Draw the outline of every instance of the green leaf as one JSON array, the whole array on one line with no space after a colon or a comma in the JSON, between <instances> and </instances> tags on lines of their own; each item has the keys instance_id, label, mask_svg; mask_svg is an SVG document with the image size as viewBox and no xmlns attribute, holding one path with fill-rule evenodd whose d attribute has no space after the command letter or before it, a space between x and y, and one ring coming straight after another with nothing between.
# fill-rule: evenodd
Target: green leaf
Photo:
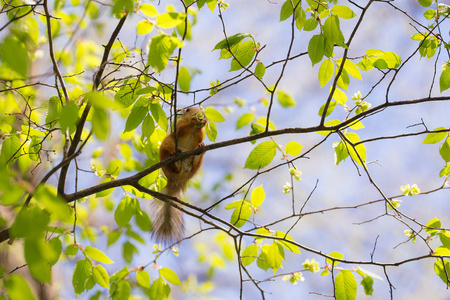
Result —
<instances>
[{"instance_id":1,"label":"green leaf","mask_svg":"<svg viewBox=\"0 0 450 300\"><path fill-rule=\"evenodd\" d=\"M368 295L372 296L373 290L373 278L368 276L364 276L360 283L364 288L365 294Z\"/></svg>"},{"instance_id":2,"label":"green leaf","mask_svg":"<svg viewBox=\"0 0 450 300\"><path fill-rule=\"evenodd\" d=\"M181 67L179 71L179 76L178 81L180 89L184 92L189 92L191 80L192 78L187 68L185 67Z\"/></svg>"},{"instance_id":3,"label":"green leaf","mask_svg":"<svg viewBox=\"0 0 450 300\"><path fill-rule=\"evenodd\" d=\"M448 284L448 279L446 278L450 278L450 261L446 259L444 261L445 265L445 269L444 266L444 265L441 260L437 260L434 265L434 268L435 272L441 279L445 284Z\"/></svg>"},{"instance_id":4,"label":"green leaf","mask_svg":"<svg viewBox=\"0 0 450 300\"><path fill-rule=\"evenodd\" d=\"M27 300L32 300L36 299L26 280L21 276L17 274L13 274L8 276L3 279L4 283L4 287L6 288L8 299ZM7 299L6 297L2 299Z\"/></svg>"},{"instance_id":5,"label":"green leaf","mask_svg":"<svg viewBox=\"0 0 450 300\"><path fill-rule=\"evenodd\" d=\"M58 255L54 249L50 246L42 239L25 239L24 252L25 259L28 265L30 272L35 279L41 282L50 283L51 281L51 266L48 260L49 257L53 262Z\"/></svg>"},{"instance_id":6,"label":"green leaf","mask_svg":"<svg viewBox=\"0 0 450 300\"><path fill-rule=\"evenodd\" d=\"M230 222L231 223L238 228L243 226L247 221L251 215L252 211L252 207L251 206L247 201L243 200L239 200L232 203L231 203L224 208L228 209L235 208L233 212L231 217Z\"/></svg>"},{"instance_id":7,"label":"green leaf","mask_svg":"<svg viewBox=\"0 0 450 300\"><path fill-rule=\"evenodd\" d=\"M109 276L105 268L101 265L96 265L93 269L93 275L95 282L99 284L102 287L110 289L109 288Z\"/></svg>"},{"instance_id":8,"label":"green leaf","mask_svg":"<svg viewBox=\"0 0 450 300\"><path fill-rule=\"evenodd\" d=\"M148 20L142 20L136 24L136 31L137 35L145 35L151 32L154 26L152 22Z\"/></svg>"},{"instance_id":9,"label":"green leaf","mask_svg":"<svg viewBox=\"0 0 450 300\"><path fill-rule=\"evenodd\" d=\"M433 0L418 0L419 4L424 7L428 7L432 4Z\"/></svg>"},{"instance_id":10,"label":"green leaf","mask_svg":"<svg viewBox=\"0 0 450 300\"><path fill-rule=\"evenodd\" d=\"M259 250L258 246L254 244L252 244L245 248L243 252L242 251L241 260L243 265L246 266L251 264L256 258L258 254L258 250Z\"/></svg>"},{"instance_id":11,"label":"green leaf","mask_svg":"<svg viewBox=\"0 0 450 300\"><path fill-rule=\"evenodd\" d=\"M26 78L28 73L29 65L29 60L26 49L24 44L12 35L7 35L0 46L0 55L2 62L6 64L10 69L17 73L20 77Z\"/></svg>"},{"instance_id":12,"label":"green leaf","mask_svg":"<svg viewBox=\"0 0 450 300\"><path fill-rule=\"evenodd\" d=\"M438 229L433 229L435 228L439 228L441 227L441 223L439 219L435 217L426 224L424 229L425 231L433 236L434 235L438 232Z\"/></svg>"},{"instance_id":13,"label":"green leaf","mask_svg":"<svg viewBox=\"0 0 450 300\"><path fill-rule=\"evenodd\" d=\"M298 156L300 153L303 147L300 143L293 141L291 142L289 142L285 147L285 152L290 155L293 156Z\"/></svg>"},{"instance_id":14,"label":"green leaf","mask_svg":"<svg viewBox=\"0 0 450 300\"><path fill-rule=\"evenodd\" d=\"M124 107L128 107L135 102L135 101L139 96L140 95L136 92L142 89L140 89L141 86L138 82L134 83L128 82L117 91L115 97L115 101L119 103Z\"/></svg>"},{"instance_id":15,"label":"green leaf","mask_svg":"<svg viewBox=\"0 0 450 300\"><path fill-rule=\"evenodd\" d=\"M215 142L215 141L217 137L217 128L215 124L215 123L210 121L210 122L207 123L206 128L206 133L210 141Z\"/></svg>"},{"instance_id":16,"label":"green leaf","mask_svg":"<svg viewBox=\"0 0 450 300\"><path fill-rule=\"evenodd\" d=\"M108 235L107 245L108 247L114 244L120 237L122 233L122 232L118 230L113 230L115 231L111 231Z\"/></svg>"},{"instance_id":17,"label":"green leaf","mask_svg":"<svg viewBox=\"0 0 450 300\"><path fill-rule=\"evenodd\" d=\"M284 251L282 247L282 246L275 242L273 242L268 248L266 254L267 264L268 262L269 267L273 269L274 273L281 267L282 260L284 260Z\"/></svg>"},{"instance_id":18,"label":"green leaf","mask_svg":"<svg viewBox=\"0 0 450 300\"><path fill-rule=\"evenodd\" d=\"M300 31L305 26L306 18L306 14L305 10L302 9L301 6L299 6L296 11L296 26Z\"/></svg>"},{"instance_id":19,"label":"green leaf","mask_svg":"<svg viewBox=\"0 0 450 300\"><path fill-rule=\"evenodd\" d=\"M356 16L356 14L348 7L344 5L334 5L331 10L331 13L334 14L340 18L345 19L350 19Z\"/></svg>"},{"instance_id":20,"label":"green leaf","mask_svg":"<svg viewBox=\"0 0 450 300\"><path fill-rule=\"evenodd\" d=\"M92 275L92 271L93 267L91 261L88 259L83 259L78 261L75 265L74 271L73 273L72 282L74 289L74 291L77 296L81 294L86 288L86 282L91 275Z\"/></svg>"},{"instance_id":21,"label":"green leaf","mask_svg":"<svg viewBox=\"0 0 450 300\"><path fill-rule=\"evenodd\" d=\"M449 162L450 160L450 137L447 137L444 142L440 145L439 152L441 156L445 161L445 162Z\"/></svg>"},{"instance_id":22,"label":"green leaf","mask_svg":"<svg viewBox=\"0 0 450 300\"><path fill-rule=\"evenodd\" d=\"M115 283L115 288L111 287L112 288L110 289L115 291L111 293L112 295L112 299L117 300L126 300L130 299L131 291L131 287L129 282L125 280L119 280L116 285Z\"/></svg>"},{"instance_id":23,"label":"green leaf","mask_svg":"<svg viewBox=\"0 0 450 300\"><path fill-rule=\"evenodd\" d=\"M286 241L280 240L276 240L276 242L280 244L283 247L294 253L300 254L301 252L298 246L293 244ZM287 240L294 241L290 236L283 232L279 231L278 230L275 234L275 236L283 238Z\"/></svg>"},{"instance_id":24,"label":"green leaf","mask_svg":"<svg viewBox=\"0 0 450 300\"><path fill-rule=\"evenodd\" d=\"M360 72L358 68L351 60L347 59L345 62L344 66L344 70L351 76L357 79L362 80L362 77Z\"/></svg>"},{"instance_id":25,"label":"green leaf","mask_svg":"<svg viewBox=\"0 0 450 300\"><path fill-rule=\"evenodd\" d=\"M322 34L317 34L319 35L314 35L309 42L308 47L308 54L313 65L321 61L324 55L325 43L325 36Z\"/></svg>"},{"instance_id":26,"label":"green leaf","mask_svg":"<svg viewBox=\"0 0 450 300\"><path fill-rule=\"evenodd\" d=\"M59 118L61 113L62 107L61 101L59 97L54 96L49 99L48 104L48 108L45 122L48 124L50 129L54 127L56 123L56 122Z\"/></svg>"},{"instance_id":27,"label":"green leaf","mask_svg":"<svg viewBox=\"0 0 450 300\"><path fill-rule=\"evenodd\" d=\"M238 119L236 129L239 129L250 123L254 120L255 116L253 113L245 113Z\"/></svg>"},{"instance_id":28,"label":"green leaf","mask_svg":"<svg viewBox=\"0 0 450 300\"><path fill-rule=\"evenodd\" d=\"M332 99L336 101L338 104L343 105L347 102L348 99L345 93L340 89L336 87L333 94ZM331 93L331 88L333 87L330 87L330 91Z\"/></svg>"},{"instance_id":29,"label":"green leaf","mask_svg":"<svg viewBox=\"0 0 450 300\"><path fill-rule=\"evenodd\" d=\"M365 128L365 127L360 120L357 120L353 122L349 125L349 128L356 130Z\"/></svg>"},{"instance_id":30,"label":"green leaf","mask_svg":"<svg viewBox=\"0 0 450 300\"><path fill-rule=\"evenodd\" d=\"M352 300L356 299L357 289L357 285L356 281L352 272L347 270L344 270L337 274L335 281L335 290L336 300Z\"/></svg>"},{"instance_id":31,"label":"green leaf","mask_svg":"<svg viewBox=\"0 0 450 300\"><path fill-rule=\"evenodd\" d=\"M284 107L291 107L296 105L296 103L292 96L287 93L283 91L278 91L277 93L277 97L280 104Z\"/></svg>"},{"instance_id":32,"label":"green leaf","mask_svg":"<svg viewBox=\"0 0 450 300\"><path fill-rule=\"evenodd\" d=\"M287 19L291 16L292 16L293 12L293 7L291 1L292 0L286 0L283 4L281 8L280 15L280 22L281 22Z\"/></svg>"},{"instance_id":33,"label":"green leaf","mask_svg":"<svg viewBox=\"0 0 450 300\"><path fill-rule=\"evenodd\" d=\"M84 253L85 255L97 261L103 263L108 264L115 263L109 257L100 250L91 246L87 245L84 251Z\"/></svg>"},{"instance_id":34,"label":"green leaf","mask_svg":"<svg viewBox=\"0 0 450 300\"><path fill-rule=\"evenodd\" d=\"M149 294L150 300L159 300L166 299L168 296L170 292L170 288L166 282L164 281L162 277L160 277L157 279L151 284Z\"/></svg>"},{"instance_id":35,"label":"green leaf","mask_svg":"<svg viewBox=\"0 0 450 300\"><path fill-rule=\"evenodd\" d=\"M317 28L317 27L319 23L316 19L317 18L312 17L311 18L304 21L303 30L307 31L311 31Z\"/></svg>"},{"instance_id":36,"label":"green leaf","mask_svg":"<svg viewBox=\"0 0 450 300\"><path fill-rule=\"evenodd\" d=\"M323 61L319 69L318 76L321 87L322 87L327 84L332 77L334 72L335 67L333 62L329 59Z\"/></svg>"},{"instance_id":37,"label":"green leaf","mask_svg":"<svg viewBox=\"0 0 450 300\"><path fill-rule=\"evenodd\" d=\"M206 0L208 8L212 11L210 12L214 12L215 9L217 5L217 0Z\"/></svg>"},{"instance_id":38,"label":"green leaf","mask_svg":"<svg viewBox=\"0 0 450 300\"><path fill-rule=\"evenodd\" d=\"M251 194L251 204L256 207L260 206L264 201L265 197L265 193L262 185L260 185L253 190Z\"/></svg>"},{"instance_id":39,"label":"green leaf","mask_svg":"<svg viewBox=\"0 0 450 300\"><path fill-rule=\"evenodd\" d=\"M96 137L101 140L105 141L107 139L109 132L109 124L110 126L109 118L108 114L102 109L97 108L93 108L92 117L92 130Z\"/></svg>"},{"instance_id":40,"label":"green leaf","mask_svg":"<svg viewBox=\"0 0 450 300\"><path fill-rule=\"evenodd\" d=\"M329 253L328 256L339 259L343 259L344 255L340 253L335 251L336 252ZM327 257L326 262L327 264L332 265L333 265L333 260L332 260L328 258ZM335 267L338 263L339 265L339 261L334 261L334 262Z\"/></svg>"},{"instance_id":41,"label":"green leaf","mask_svg":"<svg viewBox=\"0 0 450 300\"><path fill-rule=\"evenodd\" d=\"M152 114L152 116L161 128L165 131L169 130L168 129L168 119L166 114L162 108L161 105L155 103L151 103L150 105L150 109Z\"/></svg>"},{"instance_id":42,"label":"green leaf","mask_svg":"<svg viewBox=\"0 0 450 300\"><path fill-rule=\"evenodd\" d=\"M11 164L16 160L12 158L18 156L19 150L21 146L21 143L18 136L16 135L11 135L3 141L1 151L0 157L0 161L1 165L6 165L6 163Z\"/></svg>"},{"instance_id":43,"label":"green leaf","mask_svg":"<svg viewBox=\"0 0 450 300\"><path fill-rule=\"evenodd\" d=\"M254 148L249 155L247 159L245 164L245 168L250 169L260 169L266 166L272 161L276 154L276 148L277 146L275 142L271 141L267 141L261 143Z\"/></svg>"},{"instance_id":44,"label":"green leaf","mask_svg":"<svg viewBox=\"0 0 450 300\"><path fill-rule=\"evenodd\" d=\"M365 164L366 158L366 149L364 145L363 144L359 144L355 147L354 147L346 142L347 146L347 150L354 161L361 165ZM351 132L349 132L344 135L348 138L348 140L354 144L360 141L360 140L359 136L355 133Z\"/></svg>"},{"instance_id":45,"label":"green leaf","mask_svg":"<svg viewBox=\"0 0 450 300\"><path fill-rule=\"evenodd\" d=\"M325 117L329 116L334 110L337 104L335 101L330 101L325 114ZM318 114L319 116L323 116L326 103L324 103L320 108Z\"/></svg>"},{"instance_id":46,"label":"green leaf","mask_svg":"<svg viewBox=\"0 0 450 300\"><path fill-rule=\"evenodd\" d=\"M253 40L247 40L238 45L238 46L234 54L234 57L231 63L231 66L229 71L234 71L242 69L242 67L246 67L252 60L256 53L255 46L255 44Z\"/></svg>"},{"instance_id":47,"label":"green leaf","mask_svg":"<svg viewBox=\"0 0 450 300\"><path fill-rule=\"evenodd\" d=\"M173 51L177 48L178 44L178 39L174 37L170 37L163 34L159 34L161 35L154 36L151 41L150 45L148 62L151 67L158 73L164 70Z\"/></svg>"},{"instance_id":48,"label":"green leaf","mask_svg":"<svg viewBox=\"0 0 450 300\"><path fill-rule=\"evenodd\" d=\"M349 82L350 84L350 79L348 74L346 70L344 69L343 69L340 75L340 76L337 81L337 86L343 89L348 90ZM335 76L337 76L338 69L336 72Z\"/></svg>"},{"instance_id":49,"label":"green leaf","mask_svg":"<svg viewBox=\"0 0 450 300\"><path fill-rule=\"evenodd\" d=\"M257 77L261 79L264 76L266 68L263 63L259 62L258 62L255 68L255 71L254 72Z\"/></svg>"},{"instance_id":50,"label":"green leaf","mask_svg":"<svg viewBox=\"0 0 450 300\"><path fill-rule=\"evenodd\" d=\"M128 132L133 130L139 126L142 123L148 112L148 108L147 106L148 100L144 98L140 98L134 105L126 121L124 132Z\"/></svg>"},{"instance_id":51,"label":"green leaf","mask_svg":"<svg viewBox=\"0 0 450 300\"><path fill-rule=\"evenodd\" d=\"M48 241L48 245L50 248L50 250L46 255L49 261L49 262L52 266L56 264L62 252L62 244L61 240L57 237L55 237Z\"/></svg>"},{"instance_id":52,"label":"green leaf","mask_svg":"<svg viewBox=\"0 0 450 300\"><path fill-rule=\"evenodd\" d=\"M208 120L215 122L221 122L225 121L225 119L219 111L210 106L207 106L204 111L206 116Z\"/></svg>"},{"instance_id":53,"label":"green leaf","mask_svg":"<svg viewBox=\"0 0 450 300\"><path fill-rule=\"evenodd\" d=\"M163 28L173 28L185 21L186 15L187 14L182 13L172 12L168 12L158 15L156 18L157 26Z\"/></svg>"},{"instance_id":54,"label":"green leaf","mask_svg":"<svg viewBox=\"0 0 450 300\"><path fill-rule=\"evenodd\" d=\"M449 232L445 230L441 230L439 233L439 236L440 240L444 247L449 248L450 250L450 232Z\"/></svg>"},{"instance_id":55,"label":"green leaf","mask_svg":"<svg viewBox=\"0 0 450 300\"><path fill-rule=\"evenodd\" d=\"M448 256L446 257L450 256L450 249L442 246L439 247L435 250L433 254L437 256Z\"/></svg>"},{"instance_id":56,"label":"green leaf","mask_svg":"<svg viewBox=\"0 0 450 300\"><path fill-rule=\"evenodd\" d=\"M147 114L142 124L142 135L148 138L151 136L154 131L156 127L155 126L154 120L152 116Z\"/></svg>"},{"instance_id":57,"label":"green leaf","mask_svg":"<svg viewBox=\"0 0 450 300\"><path fill-rule=\"evenodd\" d=\"M247 37L251 37L251 34L243 33L238 33L234 35L228 37L228 41L227 39L224 39L215 45L213 51L219 49L227 49L231 48L236 45L240 43L243 39Z\"/></svg>"},{"instance_id":58,"label":"green leaf","mask_svg":"<svg viewBox=\"0 0 450 300\"><path fill-rule=\"evenodd\" d=\"M133 211L132 200L131 198L127 196L127 197L123 198L117 207L114 214L114 218L118 226L121 227L128 225L129 222L134 213Z\"/></svg>"},{"instance_id":59,"label":"green leaf","mask_svg":"<svg viewBox=\"0 0 450 300\"><path fill-rule=\"evenodd\" d=\"M149 288L151 283L150 277L147 271L143 270L138 270L136 273L136 280L141 286L145 288Z\"/></svg>"},{"instance_id":60,"label":"green leaf","mask_svg":"<svg viewBox=\"0 0 450 300\"><path fill-rule=\"evenodd\" d=\"M441 93L449 88L450 88L450 66L448 65L447 64L441 74L439 84L440 82L440 91Z\"/></svg>"},{"instance_id":61,"label":"green leaf","mask_svg":"<svg viewBox=\"0 0 450 300\"><path fill-rule=\"evenodd\" d=\"M267 253L269 249L270 246L268 245L263 245L263 248L262 246L260 254L258 257L257 262L257 266L261 269L267 271L270 267L269 263L268 262Z\"/></svg>"},{"instance_id":62,"label":"green leaf","mask_svg":"<svg viewBox=\"0 0 450 300\"><path fill-rule=\"evenodd\" d=\"M390 69L394 69L398 68L401 64L401 58L395 53L387 51L383 51L383 55L378 56L378 59L372 64L376 67L380 69L384 69L388 68ZM374 51L380 51L378 50L374 49L376 50ZM366 52L369 52L370 48L369 50Z\"/></svg>"},{"instance_id":63,"label":"green leaf","mask_svg":"<svg viewBox=\"0 0 450 300\"><path fill-rule=\"evenodd\" d=\"M65 251L65 255L70 255L72 256L77 254L79 249L76 245L72 244L71 244L67 246Z\"/></svg>"},{"instance_id":64,"label":"green leaf","mask_svg":"<svg viewBox=\"0 0 450 300\"><path fill-rule=\"evenodd\" d=\"M42 238L45 231L50 220L49 214L39 208L35 206L22 209L18 214L14 222L9 231L10 235L14 237L29 239L38 239Z\"/></svg>"},{"instance_id":65,"label":"green leaf","mask_svg":"<svg viewBox=\"0 0 450 300\"><path fill-rule=\"evenodd\" d=\"M421 143L424 144L434 144L439 142L444 139L447 135L449 133L445 132L438 132L436 133L428 133L423 142ZM432 130L434 131L438 131L447 129L444 127L439 127L434 129Z\"/></svg>"},{"instance_id":66,"label":"green leaf","mask_svg":"<svg viewBox=\"0 0 450 300\"><path fill-rule=\"evenodd\" d=\"M142 211L140 212L135 214L135 221L141 230L146 231L150 231L152 224L152 223L147 213L146 213Z\"/></svg>"},{"instance_id":67,"label":"green leaf","mask_svg":"<svg viewBox=\"0 0 450 300\"><path fill-rule=\"evenodd\" d=\"M343 141L339 141L341 142L337 142L333 143L333 147L335 150L335 164L337 165L342 161L344 160L349 156L346 145L345 144Z\"/></svg>"},{"instance_id":68,"label":"green leaf","mask_svg":"<svg viewBox=\"0 0 450 300\"><path fill-rule=\"evenodd\" d=\"M442 3L439 3L437 6L437 14L444 17L448 18L448 16L450 12L450 6L446 4Z\"/></svg>"},{"instance_id":69,"label":"green leaf","mask_svg":"<svg viewBox=\"0 0 450 300\"><path fill-rule=\"evenodd\" d=\"M139 253L138 249L131 243L127 241L127 242L124 243L122 249L123 247L123 257L125 261L129 264L131 264L133 257L135 253Z\"/></svg>"},{"instance_id":70,"label":"green leaf","mask_svg":"<svg viewBox=\"0 0 450 300\"><path fill-rule=\"evenodd\" d=\"M149 17L153 17L158 15L158 13L156 9L152 4L144 3L139 6L139 8L145 15Z\"/></svg>"},{"instance_id":71,"label":"green leaf","mask_svg":"<svg viewBox=\"0 0 450 300\"><path fill-rule=\"evenodd\" d=\"M436 10L432 9L427 9L429 10L425 11L423 15L424 15L424 16L427 20L431 20L431 19L435 18L436 14Z\"/></svg>"},{"instance_id":72,"label":"green leaf","mask_svg":"<svg viewBox=\"0 0 450 300\"><path fill-rule=\"evenodd\" d=\"M331 15L326 19L324 24L323 27L323 34L327 43L330 43L331 47L329 48L333 49L334 45L334 44L341 45L342 45L344 41L342 33L340 29L339 18L333 15ZM326 56L331 57L332 55L332 49L328 55Z\"/></svg>"},{"instance_id":73,"label":"green leaf","mask_svg":"<svg viewBox=\"0 0 450 300\"><path fill-rule=\"evenodd\" d=\"M134 2L131 0L114 0L113 3L114 3L113 6L112 10L113 14L115 17L120 19L121 18L125 15L134 10Z\"/></svg>"},{"instance_id":74,"label":"green leaf","mask_svg":"<svg viewBox=\"0 0 450 300\"><path fill-rule=\"evenodd\" d=\"M71 102L62 107L61 114L59 119L59 123L63 132L65 129L75 125L77 123L78 119L78 107L75 102Z\"/></svg>"},{"instance_id":75,"label":"green leaf","mask_svg":"<svg viewBox=\"0 0 450 300\"><path fill-rule=\"evenodd\" d=\"M169 268L165 267L164 267L159 270L160 275L166 279L168 281L173 284L177 285L181 285L181 282L177 275L174 271Z\"/></svg>"},{"instance_id":76,"label":"green leaf","mask_svg":"<svg viewBox=\"0 0 450 300\"><path fill-rule=\"evenodd\" d=\"M439 174L440 177L447 176L449 176L450 174L450 163L447 163L446 166L444 166L441 170Z\"/></svg>"}]
</instances>

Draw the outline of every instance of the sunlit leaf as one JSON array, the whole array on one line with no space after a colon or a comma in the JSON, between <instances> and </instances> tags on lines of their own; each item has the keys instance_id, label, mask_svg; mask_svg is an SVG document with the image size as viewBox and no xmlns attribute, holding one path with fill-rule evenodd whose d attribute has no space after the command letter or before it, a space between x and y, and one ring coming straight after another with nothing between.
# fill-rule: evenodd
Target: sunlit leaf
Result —
<instances>
[{"instance_id":1,"label":"sunlit leaf","mask_svg":"<svg viewBox=\"0 0 450 300\"><path fill-rule=\"evenodd\" d=\"M84 251L84 253L85 255L97 261L103 263L108 264L115 263L109 257L100 250L91 246L87 245Z\"/></svg>"},{"instance_id":2,"label":"sunlit leaf","mask_svg":"<svg viewBox=\"0 0 450 300\"><path fill-rule=\"evenodd\" d=\"M251 192L251 204L256 207L260 206L263 202L265 198L265 193L262 185L261 185L257 187Z\"/></svg>"},{"instance_id":3,"label":"sunlit leaf","mask_svg":"<svg viewBox=\"0 0 450 300\"><path fill-rule=\"evenodd\" d=\"M336 275L335 284L335 291L336 299L339 300L352 300L356 299L357 291L357 285L356 281L352 272L347 270L343 270Z\"/></svg>"},{"instance_id":4,"label":"sunlit leaf","mask_svg":"<svg viewBox=\"0 0 450 300\"><path fill-rule=\"evenodd\" d=\"M165 267L164 267L159 270L160 275L165 278L165 279L171 283L176 285L180 285L181 283L181 282L177 275L172 269Z\"/></svg>"},{"instance_id":5,"label":"sunlit leaf","mask_svg":"<svg viewBox=\"0 0 450 300\"><path fill-rule=\"evenodd\" d=\"M277 145L272 141L267 141L261 143L254 148L249 155L247 159L245 164L245 168L252 169L258 169L263 168L269 164L272 161L276 154L276 149Z\"/></svg>"}]
</instances>

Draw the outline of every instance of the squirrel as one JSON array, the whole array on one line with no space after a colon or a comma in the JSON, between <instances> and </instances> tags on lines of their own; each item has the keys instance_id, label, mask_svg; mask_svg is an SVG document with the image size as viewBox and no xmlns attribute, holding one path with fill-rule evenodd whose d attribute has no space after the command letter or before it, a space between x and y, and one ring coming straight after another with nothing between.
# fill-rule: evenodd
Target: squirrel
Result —
<instances>
[{"instance_id":1,"label":"squirrel","mask_svg":"<svg viewBox=\"0 0 450 300\"><path fill-rule=\"evenodd\" d=\"M182 110L181 116L176 123L176 132L171 132L162 142L159 151L160 162L176 154L196 149L205 145L203 141L205 137L205 126L207 123L207 119L202 108L192 107ZM181 238L184 228L182 212L171 205L169 201L156 201L154 212L155 216L152 227L152 234L156 239L156 241L166 244L173 242ZM161 193L181 199L181 194L185 191L188 182L198 171L202 164L204 152L200 154L188 157L174 162L161 168L167 179L167 184ZM176 137L177 143L175 141Z\"/></svg>"}]
</instances>

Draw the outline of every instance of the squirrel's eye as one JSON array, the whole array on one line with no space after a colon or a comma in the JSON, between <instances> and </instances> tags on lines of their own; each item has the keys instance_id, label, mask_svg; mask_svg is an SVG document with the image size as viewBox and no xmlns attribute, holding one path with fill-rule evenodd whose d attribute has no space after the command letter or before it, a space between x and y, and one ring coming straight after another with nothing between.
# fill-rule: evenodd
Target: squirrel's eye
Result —
<instances>
[{"instance_id":1,"label":"squirrel's eye","mask_svg":"<svg viewBox=\"0 0 450 300\"><path fill-rule=\"evenodd\" d=\"M186 113L190 111L190 108L186 108L185 111Z\"/></svg>"}]
</instances>

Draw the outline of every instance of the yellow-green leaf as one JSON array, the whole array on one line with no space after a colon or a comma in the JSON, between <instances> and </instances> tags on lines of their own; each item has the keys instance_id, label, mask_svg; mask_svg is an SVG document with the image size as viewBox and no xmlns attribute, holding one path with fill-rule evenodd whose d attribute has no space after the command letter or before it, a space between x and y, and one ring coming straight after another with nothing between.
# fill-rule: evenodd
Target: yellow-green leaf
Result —
<instances>
[{"instance_id":1,"label":"yellow-green leaf","mask_svg":"<svg viewBox=\"0 0 450 300\"><path fill-rule=\"evenodd\" d=\"M152 22L148 20L143 20L139 22L138 22L136 26L136 30L138 35L145 35L151 32L154 26Z\"/></svg>"},{"instance_id":2,"label":"yellow-green leaf","mask_svg":"<svg viewBox=\"0 0 450 300\"><path fill-rule=\"evenodd\" d=\"M245 168L252 169L258 169L263 168L269 164L272 161L276 154L276 146L275 142L271 141L266 141L258 145L252 150L247 159L245 164Z\"/></svg>"},{"instance_id":3,"label":"yellow-green leaf","mask_svg":"<svg viewBox=\"0 0 450 300\"><path fill-rule=\"evenodd\" d=\"M289 142L285 147L285 149L286 153L292 156L298 156L300 153L303 147L300 143L293 141L291 142Z\"/></svg>"},{"instance_id":4,"label":"yellow-green leaf","mask_svg":"<svg viewBox=\"0 0 450 300\"><path fill-rule=\"evenodd\" d=\"M136 281L142 286L146 288L149 288L151 282L150 277L147 271L143 270L140 270L136 272Z\"/></svg>"},{"instance_id":5,"label":"yellow-green leaf","mask_svg":"<svg viewBox=\"0 0 450 300\"><path fill-rule=\"evenodd\" d=\"M186 14L182 13L171 12L167 12L159 15L156 18L157 26L158 26L162 28L173 28L175 27L184 21L186 17Z\"/></svg>"},{"instance_id":6,"label":"yellow-green leaf","mask_svg":"<svg viewBox=\"0 0 450 300\"><path fill-rule=\"evenodd\" d=\"M215 122L221 122L225 121L225 119L221 113L212 107L210 106L209 106L205 108L205 114L208 120Z\"/></svg>"},{"instance_id":7,"label":"yellow-green leaf","mask_svg":"<svg viewBox=\"0 0 450 300\"><path fill-rule=\"evenodd\" d=\"M277 97L280 104L284 107L291 107L296 105L296 103L294 99L293 99L291 95L283 91L279 91L277 94Z\"/></svg>"},{"instance_id":8,"label":"yellow-green leaf","mask_svg":"<svg viewBox=\"0 0 450 300\"><path fill-rule=\"evenodd\" d=\"M252 205L256 207L260 206L263 202L265 198L265 193L262 185L260 185L253 190L251 194L251 201Z\"/></svg>"},{"instance_id":9,"label":"yellow-green leaf","mask_svg":"<svg viewBox=\"0 0 450 300\"><path fill-rule=\"evenodd\" d=\"M181 283L181 282L176 273L172 270L166 267L164 267L159 270L160 275L165 278L165 279L171 283L176 285L180 285Z\"/></svg>"},{"instance_id":10,"label":"yellow-green leaf","mask_svg":"<svg viewBox=\"0 0 450 300\"><path fill-rule=\"evenodd\" d=\"M318 74L319 82L321 86L322 87L327 84L332 77L334 72L335 67L333 62L329 59L322 61Z\"/></svg>"},{"instance_id":11,"label":"yellow-green leaf","mask_svg":"<svg viewBox=\"0 0 450 300\"><path fill-rule=\"evenodd\" d=\"M139 8L145 15L149 17L153 17L158 15L158 13L155 7L151 4L148 4L146 3L141 5L140 4Z\"/></svg>"},{"instance_id":12,"label":"yellow-green leaf","mask_svg":"<svg viewBox=\"0 0 450 300\"><path fill-rule=\"evenodd\" d=\"M115 263L109 257L100 250L91 246L86 246L85 251L84 249L84 254L89 257L97 261L103 263L108 264Z\"/></svg>"}]
</instances>

